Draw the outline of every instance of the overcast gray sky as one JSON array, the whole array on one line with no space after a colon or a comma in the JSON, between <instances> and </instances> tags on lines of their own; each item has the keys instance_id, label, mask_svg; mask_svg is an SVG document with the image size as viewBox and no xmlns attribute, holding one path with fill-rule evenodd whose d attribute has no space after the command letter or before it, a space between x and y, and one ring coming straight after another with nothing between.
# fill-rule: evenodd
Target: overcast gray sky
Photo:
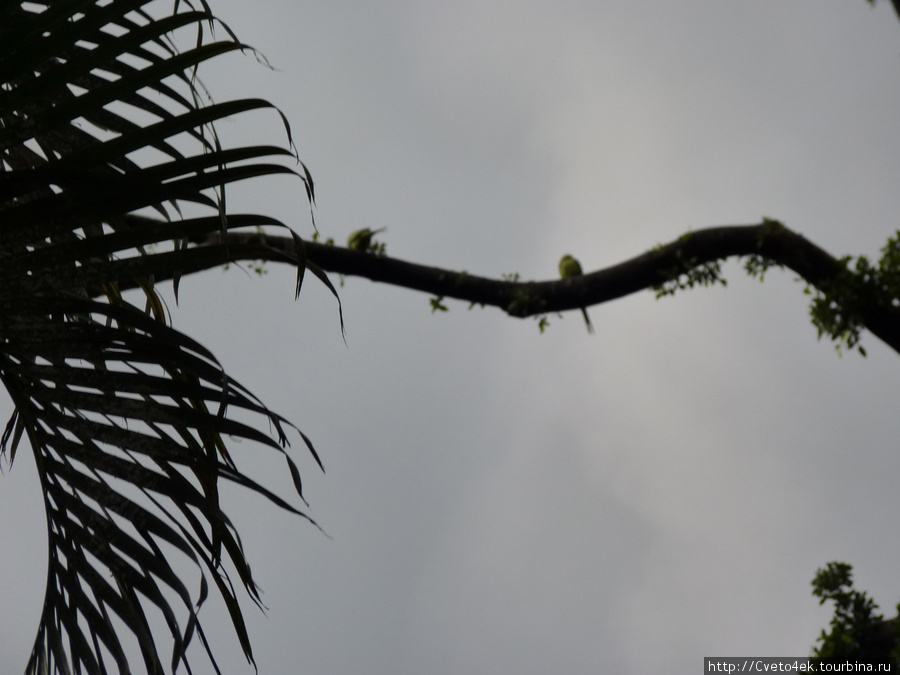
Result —
<instances>
[{"instance_id":1,"label":"overcast gray sky","mask_svg":"<svg viewBox=\"0 0 900 675\"><path fill-rule=\"evenodd\" d=\"M588 336L578 312L557 319L542 336L534 323L449 301L450 312L432 315L425 295L351 278L340 290L348 332L343 345L333 298L312 278L294 303L292 269L272 267L264 278L216 270L183 282L174 324L212 349L231 374L312 437L327 469L323 477L295 443L313 515L332 538L254 498L228 493L269 611L247 610L260 673L518 674L700 672L704 655L805 655L831 613L809 595L812 574L831 559L853 563L857 583L890 612L900 597L898 514L898 355L867 334L868 357L838 356L809 323L802 286L791 273L771 272L762 286L728 263L728 288L702 289L657 301L650 291L589 310L597 333ZM327 2L209 0L215 12L277 67L275 73L237 54L200 73L216 97L263 96L289 117L301 155L317 181L319 230L340 242L357 227L384 227L389 255L494 277L552 278L561 253L572 252L589 271L622 261L694 228L778 218L833 253L876 256L900 214L900 24L887 2L871 10L863 0L575 2L566 0ZM45 529L32 459L23 452L0 488L0 672L22 672L35 633L44 586ZM280 179L233 192L232 208L272 212L305 236L312 230L300 184ZM205 614L229 675L254 672L242 663L222 610L211 603ZM278 138L278 117L264 113L219 127L225 139ZM239 464L287 489L282 463L248 444L235 449Z\"/></svg>"}]
</instances>

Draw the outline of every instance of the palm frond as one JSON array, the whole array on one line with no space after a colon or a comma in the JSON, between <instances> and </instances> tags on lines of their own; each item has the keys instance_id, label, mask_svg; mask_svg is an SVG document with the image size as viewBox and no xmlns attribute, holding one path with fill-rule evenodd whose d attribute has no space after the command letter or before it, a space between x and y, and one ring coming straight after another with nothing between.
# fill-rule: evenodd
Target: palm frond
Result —
<instances>
[{"instance_id":1,"label":"palm frond","mask_svg":"<svg viewBox=\"0 0 900 675\"><path fill-rule=\"evenodd\" d=\"M248 49L219 23L228 40L207 39L215 22L205 2L197 9L184 1L158 19L151 14L152 0L0 2L0 376L16 407L0 443L12 460L20 439L27 436L35 457L45 502L50 558L44 608L27 673L130 673L127 644L136 644L148 674L190 668L186 649L196 635L219 673L197 615L212 583L224 601L243 651L252 664L252 652L232 574L253 600L260 601L238 534L219 504L219 483L223 480L251 489L280 507L308 518L300 509L240 472L222 437L250 440L283 454L301 500L300 472L286 452L288 423L230 378L209 351L169 326L153 284L155 277L170 279L197 268L197 255L229 259L225 246L193 251L183 243L235 228L283 225L263 215L226 213L223 204L226 185L249 178L290 173L303 182L311 203L314 198L312 178L298 159L299 172L274 160L296 157L291 150L269 145L223 148L212 125L224 117L273 106L256 98L206 105L193 71L205 60L230 51ZM169 558L177 552L200 571L199 588L192 593ZM162 619L172 639L171 657L161 658L152 629L154 614ZM120 288L141 288L146 305L142 309L124 300ZM172 35L195 30L192 48L178 50ZM305 435L300 434L316 462L322 464ZM294 235L301 262L303 241ZM305 266L298 265L298 292Z\"/></svg>"}]
</instances>

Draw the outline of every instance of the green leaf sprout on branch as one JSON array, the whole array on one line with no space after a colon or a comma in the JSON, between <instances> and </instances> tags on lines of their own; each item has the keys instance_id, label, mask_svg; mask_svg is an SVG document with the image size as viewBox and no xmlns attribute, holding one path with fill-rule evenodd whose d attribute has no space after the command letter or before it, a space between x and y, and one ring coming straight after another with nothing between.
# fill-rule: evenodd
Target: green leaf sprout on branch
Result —
<instances>
[{"instance_id":1,"label":"green leaf sprout on branch","mask_svg":"<svg viewBox=\"0 0 900 675\"><path fill-rule=\"evenodd\" d=\"M727 280L722 276L720 261L716 260L697 265L694 259L688 259L678 266L667 271L668 280L661 284L655 285L651 288L656 292L656 299L669 295L674 295L676 291L688 289L697 286L708 286L718 284L727 287ZM682 257L680 250L675 254L678 259Z\"/></svg>"},{"instance_id":2,"label":"green leaf sprout on branch","mask_svg":"<svg viewBox=\"0 0 900 675\"><path fill-rule=\"evenodd\" d=\"M844 270L830 283L821 285L816 289L808 284L804 292L813 297L809 310L813 324L817 329L819 338L826 335L836 342L836 349L840 355L843 349L856 349L865 357L866 351L859 343L864 325L863 316L867 308L900 307L900 230L887 240L877 265L873 265L866 256L858 256L854 264L852 256L845 256L839 260Z\"/></svg>"}]
</instances>

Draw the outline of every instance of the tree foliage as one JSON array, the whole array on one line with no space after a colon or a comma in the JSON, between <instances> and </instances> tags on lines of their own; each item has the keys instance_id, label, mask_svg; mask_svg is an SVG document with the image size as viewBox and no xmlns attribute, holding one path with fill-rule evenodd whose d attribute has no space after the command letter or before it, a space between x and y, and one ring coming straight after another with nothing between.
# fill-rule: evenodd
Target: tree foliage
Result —
<instances>
[{"instance_id":1,"label":"tree foliage","mask_svg":"<svg viewBox=\"0 0 900 675\"><path fill-rule=\"evenodd\" d=\"M831 660L891 664L900 665L900 618L886 620L876 612L878 606L866 593L853 588L851 564L839 562L832 562L818 570L812 582L814 596L818 597L820 604L830 601L834 602L834 615L830 622L830 631L822 631L812 652L811 657Z\"/></svg>"},{"instance_id":2,"label":"tree foliage","mask_svg":"<svg viewBox=\"0 0 900 675\"><path fill-rule=\"evenodd\" d=\"M187 666L187 647L196 636L215 665L197 613L213 586L224 602L246 657L253 658L238 595L241 586L256 603L259 596L237 532L218 502L221 480L249 488L281 507L304 516L303 511L243 474L223 438L249 439L284 456L301 500L300 473L286 449L290 425L227 375L210 351L171 327L154 281L179 276L228 261L227 247L189 248L188 239L242 227L284 226L259 214L225 214L225 186L240 180L289 173L304 183L311 201L314 183L291 149L273 146L222 147L211 123L231 115L276 109L258 98L209 104L195 77L198 64L217 55L247 48L203 6L177 3L174 10L157 17L159 6L146 0L99 2L56 0L48 3L0 2L0 341L0 376L16 407L1 439L11 463L21 439L27 437L35 457L45 504L50 557L43 612L27 673L107 673L112 665L129 673L122 627L132 634L149 674ZM173 648L168 659L159 654L148 614L155 612L170 632ZM200 570L199 588L189 590L171 561L176 552ZM322 271L303 260L302 243L296 236L297 292L308 268L330 285ZM140 289L144 306L133 305L121 292L127 288ZM190 38L188 48L178 49L175 42ZM214 39L214 28L227 39Z\"/></svg>"}]
</instances>

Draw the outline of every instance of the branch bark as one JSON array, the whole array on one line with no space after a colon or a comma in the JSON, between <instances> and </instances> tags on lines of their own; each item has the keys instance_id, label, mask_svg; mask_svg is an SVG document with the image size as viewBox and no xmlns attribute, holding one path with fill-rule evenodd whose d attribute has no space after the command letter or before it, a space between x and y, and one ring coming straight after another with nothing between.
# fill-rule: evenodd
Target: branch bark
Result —
<instances>
[{"instance_id":1,"label":"branch bark","mask_svg":"<svg viewBox=\"0 0 900 675\"><path fill-rule=\"evenodd\" d=\"M514 281L493 279L409 262L389 257L316 242L304 242L306 262L328 272L360 277L445 298L452 298L480 305L497 307L515 317L525 317L573 310L600 304L643 290L658 287L694 269L732 257L759 256L773 264L791 269L812 286L824 290L839 282L846 269L842 262L801 235L773 220L754 225L713 227L689 233L627 261L574 278L548 281ZM191 273L230 262L262 260L296 265L300 258L293 238L255 233L229 232L223 242L219 236L193 243L196 247L219 249L216 254L205 256ZM900 354L900 307L895 299L867 297L851 308L866 328Z\"/></svg>"}]
</instances>

